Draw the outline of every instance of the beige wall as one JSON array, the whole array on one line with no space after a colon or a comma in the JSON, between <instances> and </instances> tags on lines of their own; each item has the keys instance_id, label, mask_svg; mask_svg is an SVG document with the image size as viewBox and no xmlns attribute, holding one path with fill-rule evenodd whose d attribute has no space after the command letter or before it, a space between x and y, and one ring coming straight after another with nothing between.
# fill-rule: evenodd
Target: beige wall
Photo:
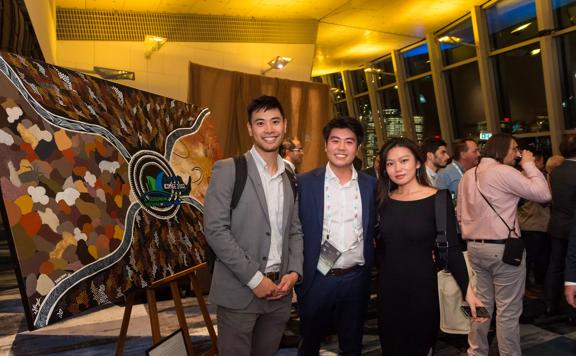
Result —
<instances>
[{"instance_id":1,"label":"beige wall","mask_svg":"<svg viewBox=\"0 0 576 356\"><path fill-rule=\"evenodd\" d=\"M143 42L83 41L57 41L56 50L56 64L64 67L89 71L95 66L134 71L136 76L136 81L123 80L118 83L183 101L187 101L188 89L188 63L191 62L224 69L260 75L262 70L267 68L267 62L278 55L295 58L284 70L273 70L267 73L268 76L304 81L309 81L314 55L314 45L294 44L229 43L210 43L168 42L148 59L144 55L145 47Z\"/></svg>"},{"instance_id":2,"label":"beige wall","mask_svg":"<svg viewBox=\"0 0 576 356\"><path fill-rule=\"evenodd\" d=\"M55 64L56 56L56 17L54 0L25 0L25 4L33 25L34 30L44 56L46 62L53 64Z\"/></svg>"}]
</instances>

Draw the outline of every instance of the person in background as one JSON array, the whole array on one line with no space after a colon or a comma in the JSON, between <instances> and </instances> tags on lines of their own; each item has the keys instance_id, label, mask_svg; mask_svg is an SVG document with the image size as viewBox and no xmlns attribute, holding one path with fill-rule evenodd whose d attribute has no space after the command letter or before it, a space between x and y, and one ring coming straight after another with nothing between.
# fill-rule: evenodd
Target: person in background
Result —
<instances>
[{"instance_id":1,"label":"person in background","mask_svg":"<svg viewBox=\"0 0 576 356\"><path fill-rule=\"evenodd\" d=\"M518 202L522 198L542 203L548 202L551 197L547 182L541 171L534 165L534 157L530 151L525 150L520 153L516 139L511 134L499 133L493 135L486 144L479 164L465 173L459 185L457 212L463 239L467 240L467 246L469 262L476 275L475 293L492 315L496 304L496 331L500 355L521 356L519 319L522 313L525 284L525 253L518 248L513 259L518 259L519 265L509 264L503 261L504 250L508 239L519 238L520 230L516 219ZM472 323L468 339L469 345L468 354L472 356L486 356L489 352L488 334L489 324ZM524 175L515 168L516 160L521 158L520 164L525 172Z\"/></svg>"},{"instance_id":2,"label":"person in background","mask_svg":"<svg viewBox=\"0 0 576 356\"><path fill-rule=\"evenodd\" d=\"M364 319L369 297L370 268L374 259L374 230L375 216L374 207L376 179L358 171L353 165L353 161L363 140L364 134L362 123L350 117L336 117L323 128L327 165L298 176L299 213L304 235L304 268L302 284L297 286L302 341L299 350L299 355L318 355L322 340L333 330L337 332L340 355L361 355Z\"/></svg>"},{"instance_id":3,"label":"person in background","mask_svg":"<svg viewBox=\"0 0 576 356\"><path fill-rule=\"evenodd\" d=\"M563 156L559 155L553 155L547 159L545 166L546 176L549 182L549 178L552 171L556 168L562 164L565 158Z\"/></svg>"},{"instance_id":4,"label":"person in background","mask_svg":"<svg viewBox=\"0 0 576 356\"><path fill-rule=\"evenodd\" d=\"M546 310L548 317L557 314L561 300L562 288L565 280L564 274L570 230L572 221L575 215L576 207L576 135L569 135L564 138L560 145L560 152L565 159L562 164L553 170L550 175L550 185L552 193L552 199L550 221L548 230L551 240L550 260L547 272L545 290ZM576 310L571 309L569 313L569 318L576 323Z\"/></svg>"},{"instance_id":5,"label":"person in background","mask_svg":"<svg viewBox=\"0 0 576 356\"><path fill-rule=\"evenodd\" d=\"M432 137L424 139L421 145L421 150L425 160L425 167L429 183L434 187L436 187L438 170L445 167L449 163L450 157L447 151L447 146L446 142L439 138Z\"/></svg>"},{"instance_id":6,"label":"person in background","mask_svg":"<svg viewBox=\"0 0 576 356\"><path fill-rule=\"evenodd\" d=\"M218 352L222 356L256 355L275 356L290 314L293 287L302 275L303 255L302 233L297 211L298 204L282 159L278 154L278 149L282 142L287 123L280 102L273 96L262 96L253 100L247 107L248 116L247 129L253 140L253 147L245 153L247 176L243 192L236 208L230 208L235 184L235 164L233 159L220 160L214 164L211 179L206 193L204 209L204 232L208 243L216 255L209 298L217 306L218 336Z\"/></svg>"},{"instance_id":7,"label":"person in background","mask_svg":"<svg viewBox=\"0 0 576 356\"><path fill-rule=\"evenodd\" d=\"M452 195L455 202L457 199L457 191L461 178L466 171L474 167L478 164L480 157L478 146L475 140L469 138L457 141L456 141L453 147L454 153L452 162L444 168L439 170L436 183L436 188L441 189L448 189Z\"/></svg>"},{"instance_id":8,"label":"person in background","mask_svg":"<svg viewBox=\"0 0 576 356\"><path fill-rule=\"evenodd\" d=\"M304 150L302 144L298 138L286 138L280 147L279 151L280 155L292 170L294 173L298 173L298 168L302 162L304 154Z\"/></svg>"},{"instance_id":9,"label":"person in background","mask_svg":"<svg viewBox=\"0 0 576 356\"><path fill-rule=\"evenodd\" d=\"M407 138L392 138L384 144L381 157L380 178L378 184L378 213L380 220L377 254L379 271L378 292L378 319L381 348L384 355L400 355L421 356L430 355L440 328L440 316L437 275L437 270L430 252L435 250L436 234L435 202L438 190L430 186L427 181L423 159L416 144ZM455 212L451 200L446 193L446 230L449 248L447 264L460 288L462 295L471 307L473 317L476 321L476 307L481 305L468 282L468 273L464 257L457 240Z\"/></svg>"},{"instance_id":10,"label":"person in background","mask_svg":"<svg viewBox=\"0 0 576 356\"><path fill-rule=\"evenodd\" d=\"M518 220L521 232L521 235L525 242L526 248L526 284L527 290L541 289L544 285L549 256L549 242L547 233L550 216L549 204L543 204L531 201L521 200L518 209ZM544 155L540 152L536 152L534 155L536 167L546 176L544 161Z\"/></svg>"},{"instance_id":11,"label":"person in background","mask_svg":"<svg viewBox=\"0 0 576 356\"><path fill-rule=\"evenodd\" d=\"M366 169L362 170L362 172L376 178L378 178L379 174L380 164L380 155L382 151L381 147L378 154L374 156L373 162L373 166Z\"/></svg>"}]
</instances>

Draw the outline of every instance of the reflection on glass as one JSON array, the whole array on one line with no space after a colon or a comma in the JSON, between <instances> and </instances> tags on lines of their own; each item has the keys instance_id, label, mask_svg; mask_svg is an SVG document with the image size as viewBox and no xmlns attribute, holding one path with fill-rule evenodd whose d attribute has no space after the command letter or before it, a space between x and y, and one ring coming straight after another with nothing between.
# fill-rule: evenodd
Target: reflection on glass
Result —
<instances>
[{"instance_id":1,"label":"reflection on glass","mask_svg":"<svg viewBox=\"0 0 576 356\"><path fill-rule=\"evenodd\" d=\"M395 83L396 80L393 65L392 58L387 58L375 63L371 67L376 81L377 87L381 87L390 84Z\"/></svg>"},{"instance_id":2,"label":"reflection on glass","mask_svg":"<svg viewBox=\"0 0 576 356\"><path fill-rule=\"evenodd\" d=\"M378 91L378 103L379 107L378 109L379 119L381 123L381 127L383 127L388 138L393 137L399 137L404 136L404 126L401 114L399 98L397 88L393 86L393 88L384 89Z\"/></svg>"},{"instance_id":3,"label":"reflection on glass","mask_svg":"<svg viewBox=\"0 0 576 356\"><path fill-rule=\"evenodd\" d=\"M552 155L552 149L551 140L549 136L542 136L540 137L517 138L517 142L520 149L526 149L531 151L536 154L542 154L545 160Z\"/></svg>"},{"instance_id":4,"label":"reflection on glass","mask_svg":"<svg viewBox=\"0 0 576 356\"><path fill-rule=\"evenodd\" d=\"M406 66L406 70L409 77L420 74L430 71L430 67L429 54L427 44L428 43L424 43L414 48L402 53L403 58Z\"/></svg>"},{"instance_id":5,"label":"reflection on glass","mask_svg":"<svg viewBox=\"0 0 576 356\"><path fill-rule=\"evenodd\" d=\"M454 131L455 138L465 138L469 137L478 138L480 131L486 130L485 116L480 85L480 81L478 67L478 63L474 62L451 69L446 73L449 91Z\"/></svg>"},{"instance_id":6,"label":"reflection on glass","mask_svg":"<svg viewBox=\"0 0 576 356\"><path fill-rule=\"evenodd\" d=\"M334 115L335 117L344 116L349 116L348 107L347 109L347 104L344 100L344 102L335 103L334 106Z\"/></svg>"},{"instance_id":7,"label":"reflection on glass","mask_svg":"<svg viewBox=\"0 0 576 356\"><path fill-rule=\"evenodd\" d=\"M505 53L496 57L497 78L499 82L500 125L502 132L517 133L540 132L549 130L541 59L538 45L531 45Z\"/></svg>"},{"instance_id":8,"label":"reflection on glass","mask_svg":"<svg viewBox=\"0 0 576 356\"><path fill-rule=\"evenodd\" d=\"M432 77L428 75L422 78L408 82L408 87L410 92L412 105L414 126L416 135L416 139L420 142L426 137L441 136L439 121L435 99Z\"/></svg>"},{"instance_id":9,"label":"reflection on glass","mask_svg":"<svg viewBox=\"0 0 576 356\"><path fill-rule=\"evenodd\" d=\"M372 114L372 109L370 104L369 95L364 95L355 99L356 108L358 115L358 119L363 123L365 131L364 142L363 146L366 159L365 162L365 167L371 167L373 164L373 157L378 153L378 148L376 132Z\"/></svg>"},{"instance_id":10,"label":"reflection on glass","mask_svg":"<svg viewBox=\"0 0 576 356\"><path fill-rule=\"evenodd\" d=\"M571 26L576 25L576 0L553 0L553 7L555 12L557 23L557 27L560 28L570 27Z\"/></svg>"},{"instance_id":11,"label":"reflection on glass","mask_svg":"<svg viewBox=\"0 0 576 356\"><path fill-rule=\"evenodd\" d=\"M536 13L535 0L501 0L492 6L486 9L486 15L488 27L492 42L492 48L495 49L506 47L526 40L537 36L538 32L536 17Z\"/></svg>"},{"instance_id":12,"label":"reflection on glass","mask_svg":"<svg viewBox=\"0 0 576 356\"><path fill-rule=\"evenodd\" d=\"M439 35L438 38L443 59L445 65L447 65L461 61L466 59L476 57L476 50L474 44L474 38L471 19L469 18Z\"/></svg>"},{"instance_id":13,"label":"reflection on glass","mask_svg":"<svg viewBox=\"0 0 576 356\"><path fill-rule=\"evenodd\" d=\"M562 74L561 78L562 90L562 104L564 115L566 129L571 129L576 128L576 104L575 100L576 90L576 32L572 32L561 37L560 42L560 55L562 62Z\"/></svg>"},{"instance_id":14,"label":"reflection on glass","mask_svg":"<svg viewBox=\"0 0 576 356\"><path fill-rule=\"evenodd\" d=\"M342 76L340 72L330 74L329 78L330 86L331 84L331 89L330 89L333 95L336 102L338 101L345 100L346 98Z\"/></svg>"},{"instance_id":15,"label":"reflection on glass","mask_svg":"<svg viewBox=\"0 0 576 356\"><path fill-rule=\"evenodd\" d=\"M368 88L366 80L366 75L364 71L364 69L359 69L351 72L352 83L353 87L353 92L354 94L358 94L363 93L368 91Z\"/></svg>"}]
</instances>

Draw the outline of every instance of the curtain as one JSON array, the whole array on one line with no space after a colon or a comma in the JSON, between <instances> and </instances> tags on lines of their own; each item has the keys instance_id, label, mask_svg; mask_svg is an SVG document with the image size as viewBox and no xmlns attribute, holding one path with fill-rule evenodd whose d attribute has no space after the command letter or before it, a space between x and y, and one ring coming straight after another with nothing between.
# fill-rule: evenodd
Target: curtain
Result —
<instances>
[{"instance_id":1,"label":"curtain","mask_svg":"<svg viewBox=\"0 0 576 356\"><path fill-rule=\"evenodd\" d=\"M304 148L303 162L299 168L299 172L305 172L326 163L322 133L322 128L331 118L331 106L329 96L329 87L324 84L308 82L303 82L262 76L231 71L190 63L189 68L189 84L188 101L196 105L209 108L225 157L235 156L248 150L252 144L252 140L247 131L247 113L246 108L251 100L261 95L271 95L277 97L282 104L288 124L287 135L293 137L298 137L302 143Z\"/></svg>"}]
</instances>

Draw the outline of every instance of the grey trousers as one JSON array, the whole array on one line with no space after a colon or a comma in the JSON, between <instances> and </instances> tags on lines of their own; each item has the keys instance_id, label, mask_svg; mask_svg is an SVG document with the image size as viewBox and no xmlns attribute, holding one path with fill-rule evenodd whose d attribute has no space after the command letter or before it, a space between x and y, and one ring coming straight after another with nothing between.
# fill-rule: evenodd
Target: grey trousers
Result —
<instances>
[{"instance_id":1,"label":"grey trousers","mask_svg":"<svg viewBox=\"0 0 576 356\"><path fill-rule=\"evenodd\" d=\"M492 315L495 306L497 311L496 320L496 329L499 351L501 356L521 356L519 319L522 312L526 270L525 253L520 266L511 266L501 261L505 245L497 244L485 244L477 242L468 242L468 255L471 266L476 274L476 282L475 293ZM489 346L487 336L491 322L481 323L473 323L468 338L469 346L468 355L475 356L487 356L489 352Z\"/></svg>"},{"instance_id":2,"label":"grey trousers","mask_svg":"<svg viewBox=\"0 0 576 356\"><path fill-rule=\"evenodd\" d=\"M276 301L268 301L254 298L247 308L239 310L218 306L217 311L218 339L218 351L220 356L272 356L276 354L284 331L290 316L291 300L291 295Z\"/></svg>"}]
</instances>

